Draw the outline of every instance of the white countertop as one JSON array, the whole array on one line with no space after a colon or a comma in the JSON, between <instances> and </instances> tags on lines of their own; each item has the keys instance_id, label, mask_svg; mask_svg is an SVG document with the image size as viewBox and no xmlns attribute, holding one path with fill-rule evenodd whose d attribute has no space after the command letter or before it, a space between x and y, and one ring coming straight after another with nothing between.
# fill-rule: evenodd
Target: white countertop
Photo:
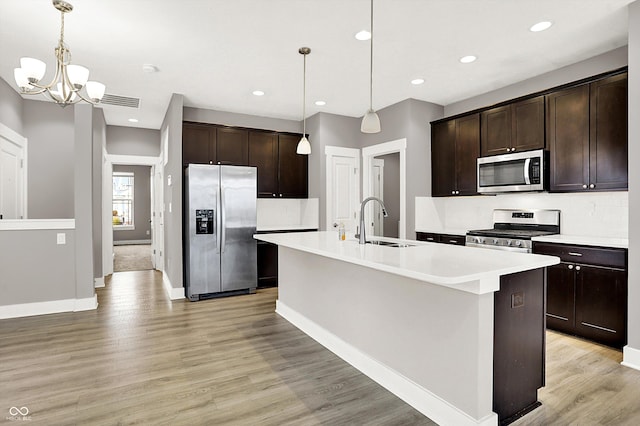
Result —
<instances>
[{"instance_id":1,"label":"white countertop","mask_svg":"<svg viewBox=\"0 0 640 426\"><path fill-rule=\"evenodd\" d=\"M262 226L258 227L256 231L259 232L287 231L305 230L314 229L318 229L318 226L298 225L281 225L279 226Z\"/></svg>"},{"instance_id":2,"label":"white countertop","mask_svg":"<svg viewBox=\"0 0 640 426\"><path fill-rule=\"evenodd\" d=\"M546 242L551 243L570 244L616 248L623 248L628 249L628 238L597 237L587 236L581 236L559 234L553 235L532 238L532 241Z\"/></svg>"},{"instance_id":3,"label":"white countertop","mask_svg":"<svg viewBox=\"0 0 640 426\"><path fill-rule=\"evenodd\" d=\"M374 245L370 244L361 245L353 238L339 242L336 231L320 232L266 234L256 234L254 238L274 244L403 276L476 294L483 294L499 290L499 277L503 275L554 265L560 263L557 257L518 253L478 248L392 239L384 238L393 241L405 241L416 246L400 248Z\"/></svg>"}]
</instances>

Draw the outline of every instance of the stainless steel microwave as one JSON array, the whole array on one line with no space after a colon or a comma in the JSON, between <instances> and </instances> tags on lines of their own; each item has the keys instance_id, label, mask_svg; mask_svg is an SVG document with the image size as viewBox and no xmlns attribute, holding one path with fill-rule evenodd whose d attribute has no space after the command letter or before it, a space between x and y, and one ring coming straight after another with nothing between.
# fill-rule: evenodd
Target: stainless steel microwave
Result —
<instances>
[{"instance_id":1,"label":"stainless steel microwave","mask_svg":"<svg viewBox=\"0 0 640 426\"><path fill-rule=\"evenodd\" d=\"M545 151L541 149L539 150L520 152L488 157L477 158L477 193L500 193L509 192L542 191L546 189L546 182L548 174L546 173L548 160Z\"/></svg>"}]
</instances>

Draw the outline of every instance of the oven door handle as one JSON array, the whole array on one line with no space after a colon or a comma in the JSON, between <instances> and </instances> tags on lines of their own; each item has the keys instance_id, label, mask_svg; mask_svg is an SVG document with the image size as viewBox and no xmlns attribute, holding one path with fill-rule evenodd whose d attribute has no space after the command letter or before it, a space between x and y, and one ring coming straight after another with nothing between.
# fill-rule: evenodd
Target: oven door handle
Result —
<instances>
[{"instance_id":1,"label":"oven door handle","mask_svg":"<svg viewBox=\"0 0 640 426\"><path fill-rule=\"evenodd\" d=\"M524 176L525 184L530 185L531 183L529 174L530 164L531 158L526 158L524 164Z\"/></svg>"}]
</instances>

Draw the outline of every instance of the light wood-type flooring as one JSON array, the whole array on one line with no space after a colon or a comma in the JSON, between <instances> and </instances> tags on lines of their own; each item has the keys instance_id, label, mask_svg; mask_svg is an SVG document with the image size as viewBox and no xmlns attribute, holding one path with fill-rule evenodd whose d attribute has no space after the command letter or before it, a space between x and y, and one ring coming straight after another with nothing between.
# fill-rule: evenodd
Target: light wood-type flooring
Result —
<instances>
[{"instance_id":1,"label":"light wood-type flooring","mask_svg":"<svg viewBox=\"0 0 640 426\"><path fill-rule=\"evenodd\" d=\"M274 313L277 289L258 290L258 294L197 302L169 301L163 291L161 274L155 271L117 272L98 293L99 308L95 311L49 315L0 321L0 424L26 424L8 413L11 407L28 408L28 424L57 425L118 425L122 424L177 425L420 425L433 423L377 384L360 373ZM620 365L621 352L553 332L547 332L547 386L539 392L542 406L513 425L640 425L640 372Z\"/></svg>"}]
</instances>

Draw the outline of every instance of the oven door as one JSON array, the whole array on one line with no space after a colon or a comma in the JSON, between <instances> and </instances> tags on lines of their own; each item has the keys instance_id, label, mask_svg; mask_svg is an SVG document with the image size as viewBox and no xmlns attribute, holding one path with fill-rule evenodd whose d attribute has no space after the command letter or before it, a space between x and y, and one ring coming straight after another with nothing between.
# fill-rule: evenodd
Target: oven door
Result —
<instances>
[{"instance_id":1,"label":"oven door","mask_svg":"<svg viewBox=\"0 0 640 426\"><path fill-rule=\"evenodd\" d=\"M533 151L480 158L477 159L477 191L480 193L494 193L528 191L539 191L544 190L544 150Z\"/></svg>"}]
</instances>

